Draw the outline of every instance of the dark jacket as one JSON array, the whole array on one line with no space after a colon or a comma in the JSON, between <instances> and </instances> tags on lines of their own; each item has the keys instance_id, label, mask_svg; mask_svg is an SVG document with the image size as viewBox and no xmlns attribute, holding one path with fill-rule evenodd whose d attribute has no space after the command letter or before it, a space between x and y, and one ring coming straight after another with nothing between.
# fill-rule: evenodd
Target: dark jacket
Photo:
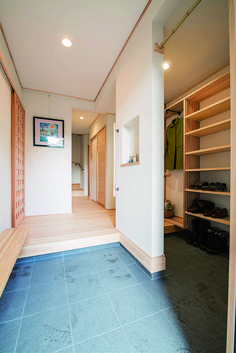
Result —
<instances>
[{"instance_id":1,"label":"dark jacket","mask_svg":"<svg viewBox=\"0 0 236 353\"><path fill-rule=\"evenodd\" d=\"M164 151L166 160L166 169L172 170L175 169L183 169L183 119L177 118L175 118L167 128L166 132L165 141L165 147Z\"/></svg>"}]
</instances>

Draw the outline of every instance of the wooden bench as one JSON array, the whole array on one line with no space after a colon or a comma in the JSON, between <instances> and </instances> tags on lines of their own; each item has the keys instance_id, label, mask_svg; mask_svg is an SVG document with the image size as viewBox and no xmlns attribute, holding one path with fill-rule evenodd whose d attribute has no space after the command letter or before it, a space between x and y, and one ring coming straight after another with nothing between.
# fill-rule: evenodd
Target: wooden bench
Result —
<instances>
[{"instance_id":1,"label":"wooden bench","mask_svg":"<svg viewBox=\"0 0 236 353\"><path fill-rule=\"evenodd\" d=\"M21 227L13 228L4 230L0 235L0 298L2 294L16 261L20 253L26 238L29 232L27 228Z\"/></svg>"}]
</instances>

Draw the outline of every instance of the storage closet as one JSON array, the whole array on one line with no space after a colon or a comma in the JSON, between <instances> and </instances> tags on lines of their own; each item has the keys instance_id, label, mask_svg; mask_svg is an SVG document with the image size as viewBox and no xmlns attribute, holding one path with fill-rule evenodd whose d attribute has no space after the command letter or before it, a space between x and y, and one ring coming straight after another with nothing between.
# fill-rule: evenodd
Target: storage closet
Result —
<instances>
[{"instance_id":1,"label":"storage closet","mask_svg":"<svg viewBox=\"0 0 236 353\"><path fill-rule=\"evenodd\" d=\"M183 183L183 210L182 215L167 220L183 228L191 229L193 217L210 220L216 226L224 230L229 230L230 218L230 149L230 76L228 72L221 75L190 94L186 95L183 99L169 106L165 110L165 124L170 119L174 119L176 112L183 111L184 121L184 159L182 183ZM228 216L220 218L207 217L200 213L192 213L188 211L195 199L213 201L216 207L226 208L228 212ZM226 184L225 191L196 189L191 187L200 182L217 183ZM164 197L169 198L167 183L165 180L166 196ZM170 172L170 178L174 178L174 173ZM176 202L173 198L171 201Z\"/></svg>"}]
</instances>

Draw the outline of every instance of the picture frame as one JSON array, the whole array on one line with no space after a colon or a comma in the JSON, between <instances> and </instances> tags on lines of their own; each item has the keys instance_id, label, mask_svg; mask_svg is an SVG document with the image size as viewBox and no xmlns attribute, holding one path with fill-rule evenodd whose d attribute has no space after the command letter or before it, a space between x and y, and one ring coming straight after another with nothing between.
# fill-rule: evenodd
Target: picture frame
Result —
<instances>
[{"instance_id":1,"label":"picture frame","mask_svg":"<svg viewBox=\"0 0 236 353\"><path fill-rule=\"evenodd\" d=\"M59 148L64 148L64 120L50 118L38 117L34 116L33 119L33 145L36 146L44 147Z\"/></svg>"}]
</instances>

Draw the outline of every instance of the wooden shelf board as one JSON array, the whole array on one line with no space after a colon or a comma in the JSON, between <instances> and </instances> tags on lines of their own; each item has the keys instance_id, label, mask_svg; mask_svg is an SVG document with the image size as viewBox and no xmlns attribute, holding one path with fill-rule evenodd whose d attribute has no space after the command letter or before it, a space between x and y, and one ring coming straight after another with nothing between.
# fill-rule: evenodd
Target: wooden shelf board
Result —
<instances>
[{"instance_id":1,"label":"wooden shelf board","mask_svg":"<svg viewBox=\"0 0 236 353\"><path fill-rule=\"evenodd\" d=\"M210 82L205 85L187 96L185 98L190 100L199 102L204 100L212 96L225 90L230 87L230 72L228 72L221 75L221 76Z\"/></svg>"},{"instance_id":2,"label":"wooden shelf board","mask_svg":"<svg viewBox=\"0 0 236 353\"><path fill-rule=\"evenodd\" d=\"M230 109L230 97L228 97L224 99L207 107L190 114L185 117L186 119L190 119L200 121L206 119L210 117L221 113L226 111Z\"/></svg>"},{"instance_id":3,"label":"wooden shelf board","mask_svg":"<svg viewBox=\"0 0 236 353\"><path fill-rule=\"evenodd\" d=\"M232 169L229 167L220 167L216 168L202 168L190 169L186 169L185 172L197 172L212 171L229 171Z\"/></svg>"},{"instance_id":4,"label":"wooden shelf board","mask_svg":"<svg viewBox=\"0 0 236 353\"><path fill-rule=\"evenodd\" d=\"M226 146L222 146L210 148L198 150L187 152L186 151L186 155L195 155L197 156L211 154L225 152L230 151L231 147L230 145L224 145Z\"/></svg>"},{"instance_id":5,"label":"wooden shelf board","mask_svg":"<svg viewBox=\"0 0 236 353\"><path fill-rule=\"evenodd\" d=\"M230 196L230 192L226 191L224 192L210 191L206 190L192 189L185 189L186 192L193 192L200 193L211 194L225 196Z\"/></svg>"},{"instance_id":6,"label":"wooden shelf board","mask_svg":"<svg viewBox=\"0 0 236 353\"><path fill-rule=\"evenodd\" d=\"M193 213L186 211L185 210L185 214L200 218L202 218L210 221L219 223L227 225L230 225L230 217L219 218L207 217L200 213Z\"/></svg>"},{"instance_id":7,"label":"wooden shelf board","mask_svg":"<svg viewBox=\"0 0 236 353\"><path fill-rule=\"evenodd\" d=\"M172 175L169 173L164 173L164 177L170 177Z\"/></svg>"},{"instance_id":8,"label":"wooden shelf board","mask_svg":"<svg viewBox=\"0 0 236 353\"><path fill-rule=\"evenodd\" d=\"M135 165L139 165L141 163L139 162L131 162L133 163L129 163L121 164L120 167L131 166Z\"/></svg>"},{"instance_id":9,"label":"wooden shelf board","mask_svg":"<svg viewBox=\"0 0 236 353\"><path fill-rule=\"evenodd\" d=\"M170 223L175 225L181 228L184 228L184 218L182 217L175 216L171 218L165 218L164 220L169 222Z\"/></svg>"},{"instance_id":10,"label":"wooden shelf board","mask_svg":"<svg viewBox=\"0 0 236 353\"><path fill-rule=\"evenodd\" d=\"M194 136L199 137L208 135L212 134L225 130L230 129L231 121L231 119L228 119L221 122L212 124L208 126L198 129L191 131L186 133L186 136Z\"/></svg>"}]
</instances>

